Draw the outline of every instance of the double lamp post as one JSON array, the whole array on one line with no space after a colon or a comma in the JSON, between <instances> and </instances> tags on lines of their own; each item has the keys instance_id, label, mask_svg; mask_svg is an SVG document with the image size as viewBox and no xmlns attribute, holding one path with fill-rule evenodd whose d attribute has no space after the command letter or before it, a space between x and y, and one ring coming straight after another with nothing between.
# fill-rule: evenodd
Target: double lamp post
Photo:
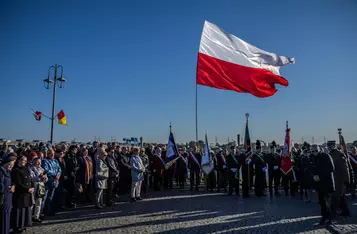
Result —
<instances>
[{"instance_id":1,"label":"double lamp post","mask_svg":"<svg viewBox=\"0 0 357 234\"><path fill-rule=\"evenodd\" d=\"M47 79L43 80L45 88L48 90L53 83L53 94L52 107L51 126L51 132L50 139L51 145L53 142L54 128L55 110L56 90L56 86L58 86L60 88L64 88L64 84L67 80L63 77L63 67L60 65L55 64L54 66L50 66L48 70L48 75ZM53 71L53 81L51 78L51 71ZM60 70L60 76L57 76L57 75L59 68Z\"/></svg>"}]
</instances>

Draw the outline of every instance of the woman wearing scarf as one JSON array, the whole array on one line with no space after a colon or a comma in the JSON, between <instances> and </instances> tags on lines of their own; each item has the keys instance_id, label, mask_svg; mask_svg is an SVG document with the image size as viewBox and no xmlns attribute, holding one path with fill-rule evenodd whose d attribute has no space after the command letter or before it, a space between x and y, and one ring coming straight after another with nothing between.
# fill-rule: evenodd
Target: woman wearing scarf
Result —
<instances>
[{"instance_id":1,"label":"woman wearing scarf","mask_svg":"<svg viewBox=\"0 0 357 234\"><path fill-rule=\"evenodd\" d=\"M140 196L141 188L142 181L144 180L144 176L145 168L142 161L140 156L139 155L139 150L138 148L134 148L132 157L130 158L131 174L132 178L131 195L131 202L135 202L138 200L143 200Z\"/></svg>"},{"instance_id":2,"label":"woman wearing scarf","mask_svg":"<svg viewBox=\"0 0 357 234\"><path fill-rule=\"evenodd\" d=\"M43 199L45 195L45 183L49 180L45 171L41 166L41 159L36 157L32 160L32 164L29 168L32 182L33 182L35 190L35 193L33 194L35 203L34 206L34 212L33 221L37 223L42 223L42 220L40 219L40 215Z\"/></svg>"},{"instance_id":3,"label":"woman wearing scarf","mask_svg":"<svg viewBox=\"0 0 357 234\"><path fill-rule=\"evenodd\" d=\"M27 157L23 155L19 155L16 165L17 166L12 172L12 180L15 186L15 190L13 196L13 208L12 212L13 216L12 215L13 227L15 233L21 233L26 230L25 226L32 226L32 215L31 208L33 204L32 199L32 194L34 191L34 187L32 186L31 179L29 171L27 167Z\"/></svg>"},{"instance_id":4,"label":"woman wearing scarf","mask_svg":"<svg viewBox=\"0 0 357 234\"><path fill-rule=\"evenodd\" d=\"M11 179L11 171L15 163L16 159L16 155L15 153L11 153L1 162L0 171L0 216L1 224L0 233L3 234L8 234L10 230L10 217L12 206L12 192L13 194L15 188L12 184Z\"/></svg>"}]
</instances>

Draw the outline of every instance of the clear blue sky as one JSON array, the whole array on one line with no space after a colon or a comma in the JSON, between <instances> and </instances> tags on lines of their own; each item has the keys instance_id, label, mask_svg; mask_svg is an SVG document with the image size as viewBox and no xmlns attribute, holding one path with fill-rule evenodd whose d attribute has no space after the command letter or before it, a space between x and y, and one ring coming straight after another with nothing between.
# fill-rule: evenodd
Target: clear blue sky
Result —
<instances>
[{"instance_id":1,"label":"clear blue sky","mask_svg":"<svg viewBox=\"0 0 357 234\"><path fill-rule=\"evenodd\" d=\"M49 116L51 112L52 90L45 90L42 81L47 75L48 66L57 63L63 65L65 76L69 81L64 89L58 90L56 112L63 108L67 116L69 127L55 125L55 140L71 140L92 141L95 136L101 136L101 140L110 140L111 135L120 140L124 137L143 136L146 141L167 141L170 120L178 143L195 139L195 82L196 62L203 22L207 20L254 45L271 52L296 58L296 64L283 67L280 73L290 81L289 88L278 87L279 91L271 98L259 99L249 95L203 87L199 87L199 130L201 140L206 130L212 142L217 135L219 142L226 142L228 137L233 138L238 133L244 134L245 113L250 112L251 138L282 142L284 137L285 121L289 120L293 140L298 141L303 137L310 143L313 135L317 142L323 142L324 135L328 139L337 139L337 128L342 127L347 141L357 140L357 75L356 71L357 37L357 2L352 0L340 1L321 0L285 1L159 1L0 1L0 66L1 76L0 97L3 103L0 116L0 138L49 139L50 123L46 118L36 123L29 108L41 111Z\"/></svg>"}]
</instances>

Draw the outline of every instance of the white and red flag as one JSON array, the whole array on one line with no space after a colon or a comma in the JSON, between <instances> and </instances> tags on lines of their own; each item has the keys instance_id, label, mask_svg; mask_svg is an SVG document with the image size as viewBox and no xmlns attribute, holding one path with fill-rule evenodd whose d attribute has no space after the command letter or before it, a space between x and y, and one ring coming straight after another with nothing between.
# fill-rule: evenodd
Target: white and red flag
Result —
<instances>
[{"instance_id":1,"label":"white and red flag","mask_svg":"<svg viewBox=\"0 0 357 234\"><path fill-rule=\"evenodd\" d=\"M280 76L279 71L280 67L294 62L294 59L284 56L280 56L274 53L267 52L247 43L234 35L227 33L217 26L209 22L205 21L200 43L198 57L196 83L200 85L226 90L231 90L243 93L250 93L255 96L261 98L273 96L276 92L275 84L279 84L284 86L288 86L288 81Z\"/></svg>"}]
</instances>

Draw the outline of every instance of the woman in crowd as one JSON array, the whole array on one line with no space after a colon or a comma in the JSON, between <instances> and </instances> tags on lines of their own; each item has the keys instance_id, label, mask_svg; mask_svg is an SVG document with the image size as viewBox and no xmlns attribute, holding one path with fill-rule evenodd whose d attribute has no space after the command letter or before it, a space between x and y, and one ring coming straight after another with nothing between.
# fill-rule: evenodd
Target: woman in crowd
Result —
<instances>
[{"instance_id":1,"label":"woman in crowd","mask_svg":"<svg viewBox=\"0 0 357 234\"><path fill-rule=\"evenodd\" d=\"M93 163L92 159L89 155L88 149L85 146L82 150L81 154L81 158L80 169L81 171L81 168L84 169L84 178L82 186L83 186L83 191L82 198L83 203L85 203L92 202L93 186Z\"/></svg>"},{"instance_id":2,"label":"woman in crowd","mask_svg":"<svg viewBox=\"0 0 357 234\"><path fill-rule=\"evenodd\" d=\"M35 203L34 206L34 212L33 221L37 223L42 223L42 220L40 219L40 215L43 199L45 195L45 183L49 180L45 171L41 166L41 159L35 157L32 162L32 164L29 168L31 175L31 179L34 185L35 190L34 195L33 193Z\"/></svg>"},{"instance_id":3,"label":"woman in crowd","mask_svg":"<svg viewBox=\"0 0 357 234\"><path fill-rule=\"evenodd\" d=\"M131 202L135 202L138 200L143 200L140 196L141 188L142 181L144 180L144 176L145 168L142 161L140 156L139 155L139 150L138 148L134 148L132 153L132 157L130 158L131 174L132 179L131 192Z\"/></svg>"},{"instance_id":4,"label":"woman in crowd","mask_svg":"<svg viewBox=\"0 0 357 234\"><path fill-rule=\"evenodd\" d=\"M61 147L57 147L55 152L55 156L54 158L56 161L61 171L61 173L58 181L59 181L58 185L54 192L52 204L52 211L54 214L60 211L61 210L64 203L64 194L66 181L68 177L67 174L66 165L64 159L64 152Z\"/></svg>"},{"instance_id":5,"label":"woman in crowd","mask_svg":"<svg viewBox=\"0 0 357 234\"><path fill-rule=\"evenodd\" d=\"M10 216L12 208L12 195L14 191L15 187L12 185L11 176L11 171L15 163L17 154L13 153L8 154L5 159L4 158L2 162L0 162L0 217L1 223L0 234L8 234L10 230Z\"/></svg>"},{"instance_id":6,"label":"woman in crowd","mask_svg":"<svg viewBox=\"0 0 357 234\"><path fill-rule=\"evenodd\" d=\"M107 154L103 148L98 148L97 153L98 157L96 161L96 190L97 188L96 197L95 206L98 210L99 209L103 208L104 204L103 203L103 196L104 190L108 188L107 179L108 181L109 175L109 169L106 163L106 160Z\"/></svg>"},{"instance_id":7,"label":"woman in crowd","mask_svg":"<svg viewBox=\"0 0 357 234\"><path fill-rule=\"evenodd\" d=\"M13 208L12 212L13 216L12 215L13 227L15 233L21 233L26 230L26 226L32 226L32 215L31 208L33 204L32 197L32 193L34 192L34 188L31 182L31 179L29 171L27 167L27 157L21 154L18 158L16 166L17 166L12 172L12 180L15 186L15 190L13 196Z\"/></svg>"},{"instance_id":8,"label":"woman in crowd","mask_svg":"<svg viewBox=\"0 0 357 234\"><path fill-rule=\"evenodd\" d=\"M66 187L68 192L67 195L67 207L71 208L75 208L76 206L76 181L77 173L80 167L79 167L77 155L78 149L77 145L71 145L66 156L64 158L68 175L68 179L66 181Z\"/></svg>"}]
</instances>

